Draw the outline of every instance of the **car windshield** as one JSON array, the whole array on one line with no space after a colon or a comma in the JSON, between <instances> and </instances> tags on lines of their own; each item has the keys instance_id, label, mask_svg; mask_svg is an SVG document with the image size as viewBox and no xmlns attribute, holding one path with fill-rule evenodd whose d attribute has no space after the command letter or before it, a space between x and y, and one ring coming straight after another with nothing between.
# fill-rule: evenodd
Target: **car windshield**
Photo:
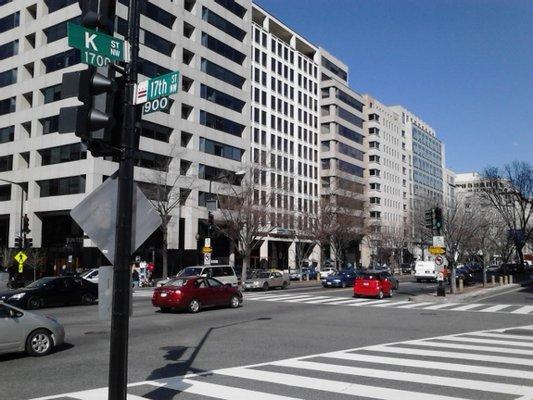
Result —
<instances>
[{"instance_id":1,"label":"car windshield","mask_svg":"<svg viewBox=\"0 0 533 400\"><path fill-rule=\"evenodd\" d=\"M164 286L169 286L182 287L186 285L187 281L187 279L171 279L171 280L163 285Z\"/></svg>"},{"instance_id":2,"label":"car windshield","mask_svg":"<svg viewBox=\"0 0 533 400\"><path fill-rule=\"evenodd\" d=\"M47 277L39 279L25 287L29 288L38 288L43 287L55 280L57 278L51 277Z\"/></svg>"},{"instance_id":3,"label":"car windshield","mask_svg":"<svg viewBox=\"0 0 533 400\"><path fill-rule=\"evenodd\" d=\"M269 278L270 274L268 272L262 271L255 271L251 273L251 278L261 279L265 278Z\"/></svg>"},{"instance_id":4,"label":"car windshield","mask_svg":"<svg viewBox=\"0 0 533 400\"><path fill-rule=\"evenodd\" d=\"M188 267L181 271L182 272L178 275L181 276L196 276L201 274L202 270L202 268L198 267Z\"/></svg>"},{"instance_id":5,"label":"car windshield","mask_svg":"<svg viewBox=\"0 0 533 400\"><path fill-rule=\"evenodd\" d=\"M368 273L364 273L366 274L362 274L360 278L363 279L371 280L375 279L379 279L379 275L378 274Z\"/></svg>"}]
</instances>

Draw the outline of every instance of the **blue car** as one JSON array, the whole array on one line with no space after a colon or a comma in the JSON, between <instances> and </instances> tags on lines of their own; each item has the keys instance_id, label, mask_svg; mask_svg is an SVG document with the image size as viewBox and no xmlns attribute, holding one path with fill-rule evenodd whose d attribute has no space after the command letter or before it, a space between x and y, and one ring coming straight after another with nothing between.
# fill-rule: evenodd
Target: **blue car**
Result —
<instances>
[{"instance_id":1,"label":"blue car","mask_svg":"<svg viewBox=\"0 0 533 400\"><path fill-rule=\"evenodd\" d=\"M322 280L323 287L339 287L344 288L348 286L353 286L357 275L357 272L353 270L342 270L338 274L329 276Z\"/></svg>"}]
</instances>

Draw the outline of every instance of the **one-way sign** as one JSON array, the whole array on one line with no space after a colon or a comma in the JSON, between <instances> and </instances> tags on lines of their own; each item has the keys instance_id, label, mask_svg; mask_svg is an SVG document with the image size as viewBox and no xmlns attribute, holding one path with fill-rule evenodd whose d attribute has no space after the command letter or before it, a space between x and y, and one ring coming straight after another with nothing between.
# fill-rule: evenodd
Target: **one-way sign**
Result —
<instances>
[{"instance_id":1,"label":"one-way sign","mask_svg":"<svg viewBox=\"0 0 533 400\"><path fill-rule=\"evenodd\" d=\"M125 42L121 39L74 24L69 22L67 25L68 45L81 50L81 61L86 64L101 67L108 65L111 61L125 61Z\"/></svg>"}]
</instances>

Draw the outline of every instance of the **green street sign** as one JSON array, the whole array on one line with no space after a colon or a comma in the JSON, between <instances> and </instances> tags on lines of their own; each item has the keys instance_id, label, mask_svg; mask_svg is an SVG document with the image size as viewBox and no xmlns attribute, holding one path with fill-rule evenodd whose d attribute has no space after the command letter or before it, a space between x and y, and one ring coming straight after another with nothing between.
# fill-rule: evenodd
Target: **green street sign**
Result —
<instances>
[{"instance_id":1,"label":"green street sign","mask_svg":"<svg viewBox=\"0 0 533 400\"><path fill-rule=\"evenodd\" d=\"M179 71L175 71L170 73L141 82L137 85L136 98L135 104L141 104L161 97L165 97L178 92Z\"/></svg>"},{"instance_id":2,"label":"green street sign","mask_svg":"<svg viewBox=\"0 0 533 400\"><path fill-rule=\"evenodd\" d=\"M158 111L166 111L170 103L169 98L167 97L164 97L160 98L145 102L143 106L143 114L147 114L152 113Z\"/></svg>"},{"instance_id":3,"label":"green street sign","mask_svg":"<svg viewBox=\"0 0 533 400\"><path fill-rule=\"evenodd\" d=\"M92 30L86 28L69 22L67 26L68 46L81 49L81 60L83 63L99 67L103 67L114 61L124 61L126 57L125 54L125 41L106 34Z\"/></svg>"}]
</instances>

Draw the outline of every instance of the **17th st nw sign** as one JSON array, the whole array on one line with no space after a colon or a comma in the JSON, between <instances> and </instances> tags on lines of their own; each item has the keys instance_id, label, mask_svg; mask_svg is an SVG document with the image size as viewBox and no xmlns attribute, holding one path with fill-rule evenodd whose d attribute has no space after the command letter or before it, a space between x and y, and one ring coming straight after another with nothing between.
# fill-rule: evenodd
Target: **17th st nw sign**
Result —
<instances>
[{"instance_id":1,"label":"17th st nw sign","mask_svg":"<svg viewBox=\"0 0 533 400\"><path fill-rule=\"evenodd\" d=\"M67 25L68 45L81 50L81 61L86 64L101 67L108 65L111 61L125 61L125 41L103 33L92 30L86 28L69 22Z\"/></svg>"}]
</instances>

